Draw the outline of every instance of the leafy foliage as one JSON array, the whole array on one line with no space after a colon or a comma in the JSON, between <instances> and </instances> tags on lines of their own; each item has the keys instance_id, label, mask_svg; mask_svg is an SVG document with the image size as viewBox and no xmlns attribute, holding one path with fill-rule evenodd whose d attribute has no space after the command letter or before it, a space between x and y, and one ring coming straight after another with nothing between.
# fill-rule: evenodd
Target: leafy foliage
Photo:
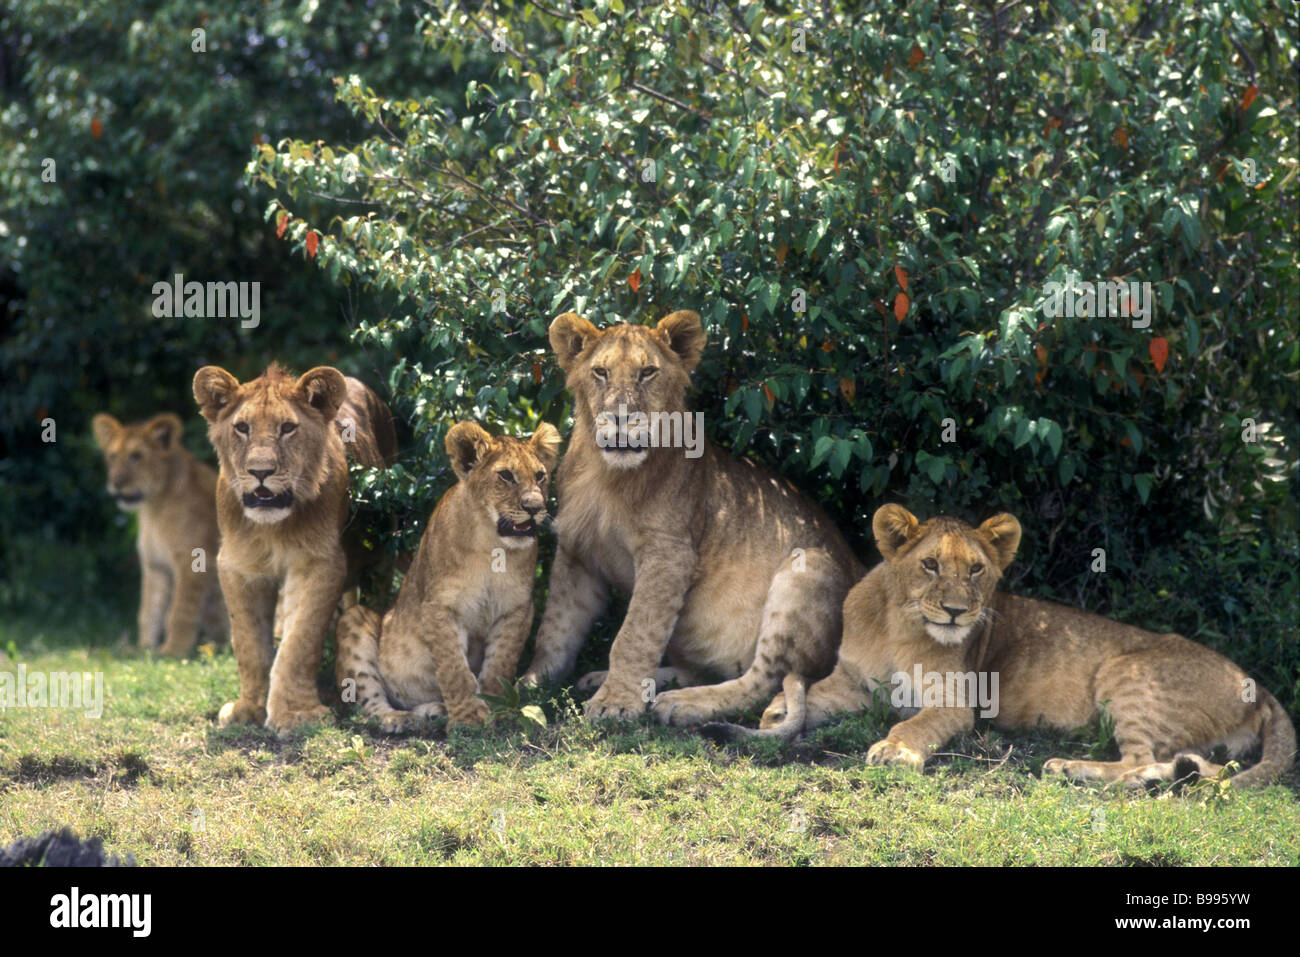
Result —
<instances>
[{"instance_id":1,"label":"leafy foliage","mask_svg":"<svg viewBox=\"0 0 1300 957\"><path fill-rule=\"evenodd\" d=\"M439 488L409 478L437 471L443 429L466 414L520 428L566 416L562 376L547 355L545 329L554 314L573 309L599 322L648 322L677 307L701 311L711 338L694 397L714 441L771 463L829 508L866 556L870 513L887 498L977 519L1000 507L1019 514L1027 531L1011 585L1104 605L1112 589L1092 565L1100 547L1113 581L1133 576L1148 550L1193 536L1245 554L1267 538L1295 559L1297 308L1295 109L1284 71L1294 59L1294 19L1254 2L1092 10L1051 2L1008 8L842 3L517 5L505 0L474 11L459 3L434 3L423 27L435 50L455 64L492 57L490 76L464 76L464 109L388 94L354 75L337 80L338 98L371 132L353 144L290 140L260 148L248 173L275 192L264 214L294 240L319 232L318 262L333 275L355 276L399 302L389 315L360 323L355 341L393 356L389 382L425 456L376 497L426 514ZM1111 316L1052 315L1052 283L1144 283L1150 298ZM307 203L322 193L347 200L325 219Z\"/></svg>"}]
</instances>

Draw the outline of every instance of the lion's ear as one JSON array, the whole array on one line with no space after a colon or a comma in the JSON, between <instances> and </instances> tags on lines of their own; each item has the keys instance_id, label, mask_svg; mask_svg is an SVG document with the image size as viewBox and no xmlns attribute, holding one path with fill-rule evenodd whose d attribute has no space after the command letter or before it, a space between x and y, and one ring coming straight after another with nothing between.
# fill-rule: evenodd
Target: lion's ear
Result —
<instances>
[{"instance_id":1,"label":"lion's ear","mask_svg":"<svg viewBox=\"0 0 1300 957\"><path fill-rule=\"evenodd\" d=\"M448 431L445 442L445 448L451 460L454 472L459 480L464 480L476 466L480 464L491 451L493 438L481 426L474 422L467 421L456 424Z\"/></svg>"},{"instance_id":2,"label":"lion's ear","mask_svg":"<svg viewBox=\"0 0 1300 957\"><path fill-rule=\"evenodd\" d=\"M977 530L987 541L1001 569L1005 569L1012 561L1018 548L1022 533L1021 525L1015 517L1009 513L1000 513L983 522Z\"/></svg>"},{"instance_id":3,"label":"lion's ear","mask_svg":"<svg viewBox=\"0 0 1300 957\"><path fill-rule=\"evenodd\" d=\"M325 366L321 366L312 369L299 378L296 388L300 396L313 408L320 412L327 422L333 421L347 395L347 387L345 378L336 368Z\"/></svg>"},{"instance_id":4,"label":"lion's ear","mask_svg":"<svg viewBox=\"0 0 1300 957\"><path fill-rule=\"evenodd\" d=\"M699 314L689 310L679 310L664 317L656 326L656 331L664 339L671 350L678 355L687 372L693 370L698 363L707 339Z\"/></svg>"},{"instance_id":5,"label":"lion's ear","mask_svg":"<svg viewBox=\"0 0 1300 957\"><path fill-rule=\"evenodd\" d=\"M573 313L565 313L554 319L549 328L549 338L553 352L557 357L561 368L567 372L578 356L588 345L600 336L601 332L588 321Z\"/></svg>"},{"instance_id":6,"label":"lion's ear","mask_svg":"<svg viewBox=\"0 0 1300 957\"><path fill-rule=\"evenodd\" d=\"M147 424L145 431L150 440L162 451L170 451L178 444L183 431L183 424L178 416L173 413L162 413L152 418Z\"/></svg>"},{"instance_id":7,"label":"lion's ear","mask_svg":"<svg viewBox=\"0 0 1300 957\"><path fill-rule=\"evenodd\" d=\"M557 460L561 441L560 433L555 426L544 422L539 425L529 441L529 445L534 453L542 462L548 471L553 469Z\"/></svg>"},{"instance_id":8,"label":"lion's ear","mask_svg":"<svg viewBox=\"0 0 1300 957\"><path fill-rule=\"evenodd\" d=\"M873 533L882 556L887 560L892 559L899 549L905 546L920 526L916 517L904 507L892 503L879 508L872 518Z\"/></svg>"},{"instance_id":9,"label":"lion's ear","mask_svg":"<svg viewBox=\"0 0 1300 957\"><path fill-rule=\"evenodd\" d=\"M122 427L119 421L109 414L99 413L92 418L92 434L98 446L102 449L106 449L120 432Z\"/></svg>"},{"instance_id":10,"label":"lion's ear","mask_svg":"<svg viewBox=\"0 0 1300 957\"><path fill-rule=\"evenodd\" d=\"M216 421L221 411L231 400L239 387L239 381L224 369L214 366L205 366L196 372L192 387L194 396L205 419L211 423Z\"/></svg>"}]
</instances>

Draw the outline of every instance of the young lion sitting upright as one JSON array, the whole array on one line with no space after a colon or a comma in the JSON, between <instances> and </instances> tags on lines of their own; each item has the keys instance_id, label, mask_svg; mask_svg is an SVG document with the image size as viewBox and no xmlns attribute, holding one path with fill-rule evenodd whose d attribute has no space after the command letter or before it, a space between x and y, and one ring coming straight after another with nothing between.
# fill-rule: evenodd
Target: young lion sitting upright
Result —
<instances>
[{"instance_id":1,"label":"young lion sitting upright","mask_svg":"<svg viewBox=\"0 0 1300 957\"><path fill-rule=\"evenodd\" d=\"M431 517L393 608L384 616L357 604L346 611L339 623L337 673L345 700L355 700L368 715L379 716L386 731L400 732L414 719L446 715L452 723L482 724L490 713L477 691L500 692L500 678L511 680L534 617L532 595L537 553L537 524L546 518L546 488L561 442L556 427L543 423L527 441L509 437L494 438L474 422L460 422L447 433L446 448L459 481L443 495Z\"/></svg>"},{"instance_id":2,"label":"young lion sitting upright","mask_svg":"<svg viewBox=\"0 0 1300 957\"><path fill-rule=\"evenodd\" d=\"M1132 786L1198 773L1214 777L1222 768L1205 760L1220 745L1233 757L1262 744L1261 761L1232 779L1236 786L1262 786L1291 767L1296 747L1295 729L1280 703L1223 656L1174 633L1158 634L1072 608L994 590L1017 549L1022 531L1015 517L1002 513L974 528L955 518L937 517L922 524L902 506L886 505L876 512L872 527L884 560L851 591L844 606L844 635L835 672L803 693L795 681L764 712L761 733L788 738L839 713L864 708L877 686L893 683L910 714L868 751L868 762L922 768L929 756L956 734L973 728L973 705L986 709L996 726L1008 729L1044 725L1069 730L1096 720L1104 707L1111 714L1120 761L1049 759L1043 772ZM995 690L990 702L971 700L974 686Z\"/></svg>"},{"instance_id":3,"label":"young lion sitting upright","mask_svg":"<svg viewBox=\"0 0 1300 957\"><path fill-rule=\"evenodd\" d=\"M789 483L749 460L733 458L707 441L684 401L690 374L699 360L706 339L698 313L678 310L652 328L624 323L602 330L570 312L553 320L548 336L574 398L574 428L558 478L558 548L534 658L525 677L530 683L567 676L591 625L605 607L611 585L631 594L627 612L611 649L607 676L585 708L592 718L636 715L652 700L656 716L665 723L690 724L762 704L790 673L817 677L831 670L840 634L842 600L863 569L828 517ZM671 678L690 686L654 695L657 684ZM673 668L659 668L666 651Z\"/></svg>"},{"instance_id":4,"label":"young lion sitting upright","mask_svg":"<svg viewBox=\"0 0 1300 957\"><path fill-rule=\"evenodd\" d=\"M142 591L138 618L140 647L155 648L161 640L161 654L183 657L194 650L200 625L209 640L224 638L228 625L215 566L209 571L207 563L216 559L219 538L214 498L217 472L194 457L181 445L182 421L173 413L162 413L146 421L124 426L111 415L100 413L92 419L92 432L105 457L108 470L108 489L122 510L139 514L137 547L142 573Z\"/></svg>"},{"instance_id":5,"label":"young lion sitting upright","mask_svg":"<svg viewBox=\"0 0 1300 957\"><path fill-rule=\"evenodd\" d=\"M386 467L396 455L396 439L390 411L368 387L330 367L317 367L296 379L273 363L261 377L241 385L229 372L211 365L197 371L193 384L194 395L209 426L209 437L221 463L215 497L222 540L217 562L231 620L231 639L240 672L240 698L221 707L218 723L259 723L280 731L329 716L317 693L316 680L329 621L346 585L356 576L363 553L358 542L340 540L349 516L348 451L359 462L374 467ZM273 647L273 628L280 591L284 591L284 633L277 653Z\"/></svg>"}]
</instances>

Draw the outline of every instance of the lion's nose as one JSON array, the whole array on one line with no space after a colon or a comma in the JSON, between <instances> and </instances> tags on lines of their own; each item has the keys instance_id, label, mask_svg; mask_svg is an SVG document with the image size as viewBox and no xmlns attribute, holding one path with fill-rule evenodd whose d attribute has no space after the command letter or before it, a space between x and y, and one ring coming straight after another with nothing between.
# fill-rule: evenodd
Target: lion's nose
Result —
<instances>
[{"instance_id":1,"label":"lion's nose","mask_svg":"<svg viewBox=\"0 0 1300 957\"><path fill-rule=\"evenodd\" d=\"M275 473L276 469L275 468L265 469L259 469L249 468L248 472L258 479L259 481L264 483L266 478Z\"/></svg>"},{"instance_id":2,"label":"lion's nose","mask_svg":"<svg viewBox=\"0 0 1300 957\"><path fill-rule=\"evenodd\" d=\"M531 516L535 516L539 512L543 510L543 506L541 503L535 504L525 502L521 504L522 508Z\"/></svg>"},{"instance_id":3,"label":"lion's nose","mask_svg":"<svg viewBox=\"0 0 1300 957\"><path fill-rule=\"evenodd\" d=\"M959 607L949 606L945 604L941 604L941 608L949 614L951 618L955 620L958 615L967 611L968 607Z\"/></svg>"}]
</instances>

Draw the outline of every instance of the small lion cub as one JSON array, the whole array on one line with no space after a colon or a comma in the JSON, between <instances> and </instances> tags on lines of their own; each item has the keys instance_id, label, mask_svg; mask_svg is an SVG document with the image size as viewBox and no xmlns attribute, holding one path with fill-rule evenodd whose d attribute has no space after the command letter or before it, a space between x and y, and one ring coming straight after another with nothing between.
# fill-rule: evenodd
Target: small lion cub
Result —
<instances>
[{"instance_id":1,"label":"small lion cub","mask_svg":"<svg viewBox=\"0 0 1300 957\"><path fill-rule=\"evenodd\" d=\"M122 510L139 513L137 546L142 572L142 593L138 618L140 647L159 649L165 655L186 656L194 650L200 625L208 639L221 639L227 634L227 618L215 565L219 541L215 502L216 470L194 458L179 442L184 428L177 414L163 413L143 422L124 426L111 415L100 413L92 419L93 436L105 457L108 473L107 489Z\"/></svg>"},{"instance_id":2,"label":"small lion cub","mask_svg":"<svg viewBox=\"0 0 1300 957\"><path fill-rule=\"evenodd\" d=\"M445 493L432 514L393 608L384 616L357 604L346 611L338 624L337 676L345 702L356 702L390 733L405 731L415 720L446 715L451 723L482 724L491 716L478 691L499 692L501 679L512 680L534 616L532 593L537 557L537 525L546 519L546 491L561 442L557 428L543 422L529 439L494 438L475 422L460 422L448 432L445 445L458 481Z\"/></svg>"}]
</instances>

